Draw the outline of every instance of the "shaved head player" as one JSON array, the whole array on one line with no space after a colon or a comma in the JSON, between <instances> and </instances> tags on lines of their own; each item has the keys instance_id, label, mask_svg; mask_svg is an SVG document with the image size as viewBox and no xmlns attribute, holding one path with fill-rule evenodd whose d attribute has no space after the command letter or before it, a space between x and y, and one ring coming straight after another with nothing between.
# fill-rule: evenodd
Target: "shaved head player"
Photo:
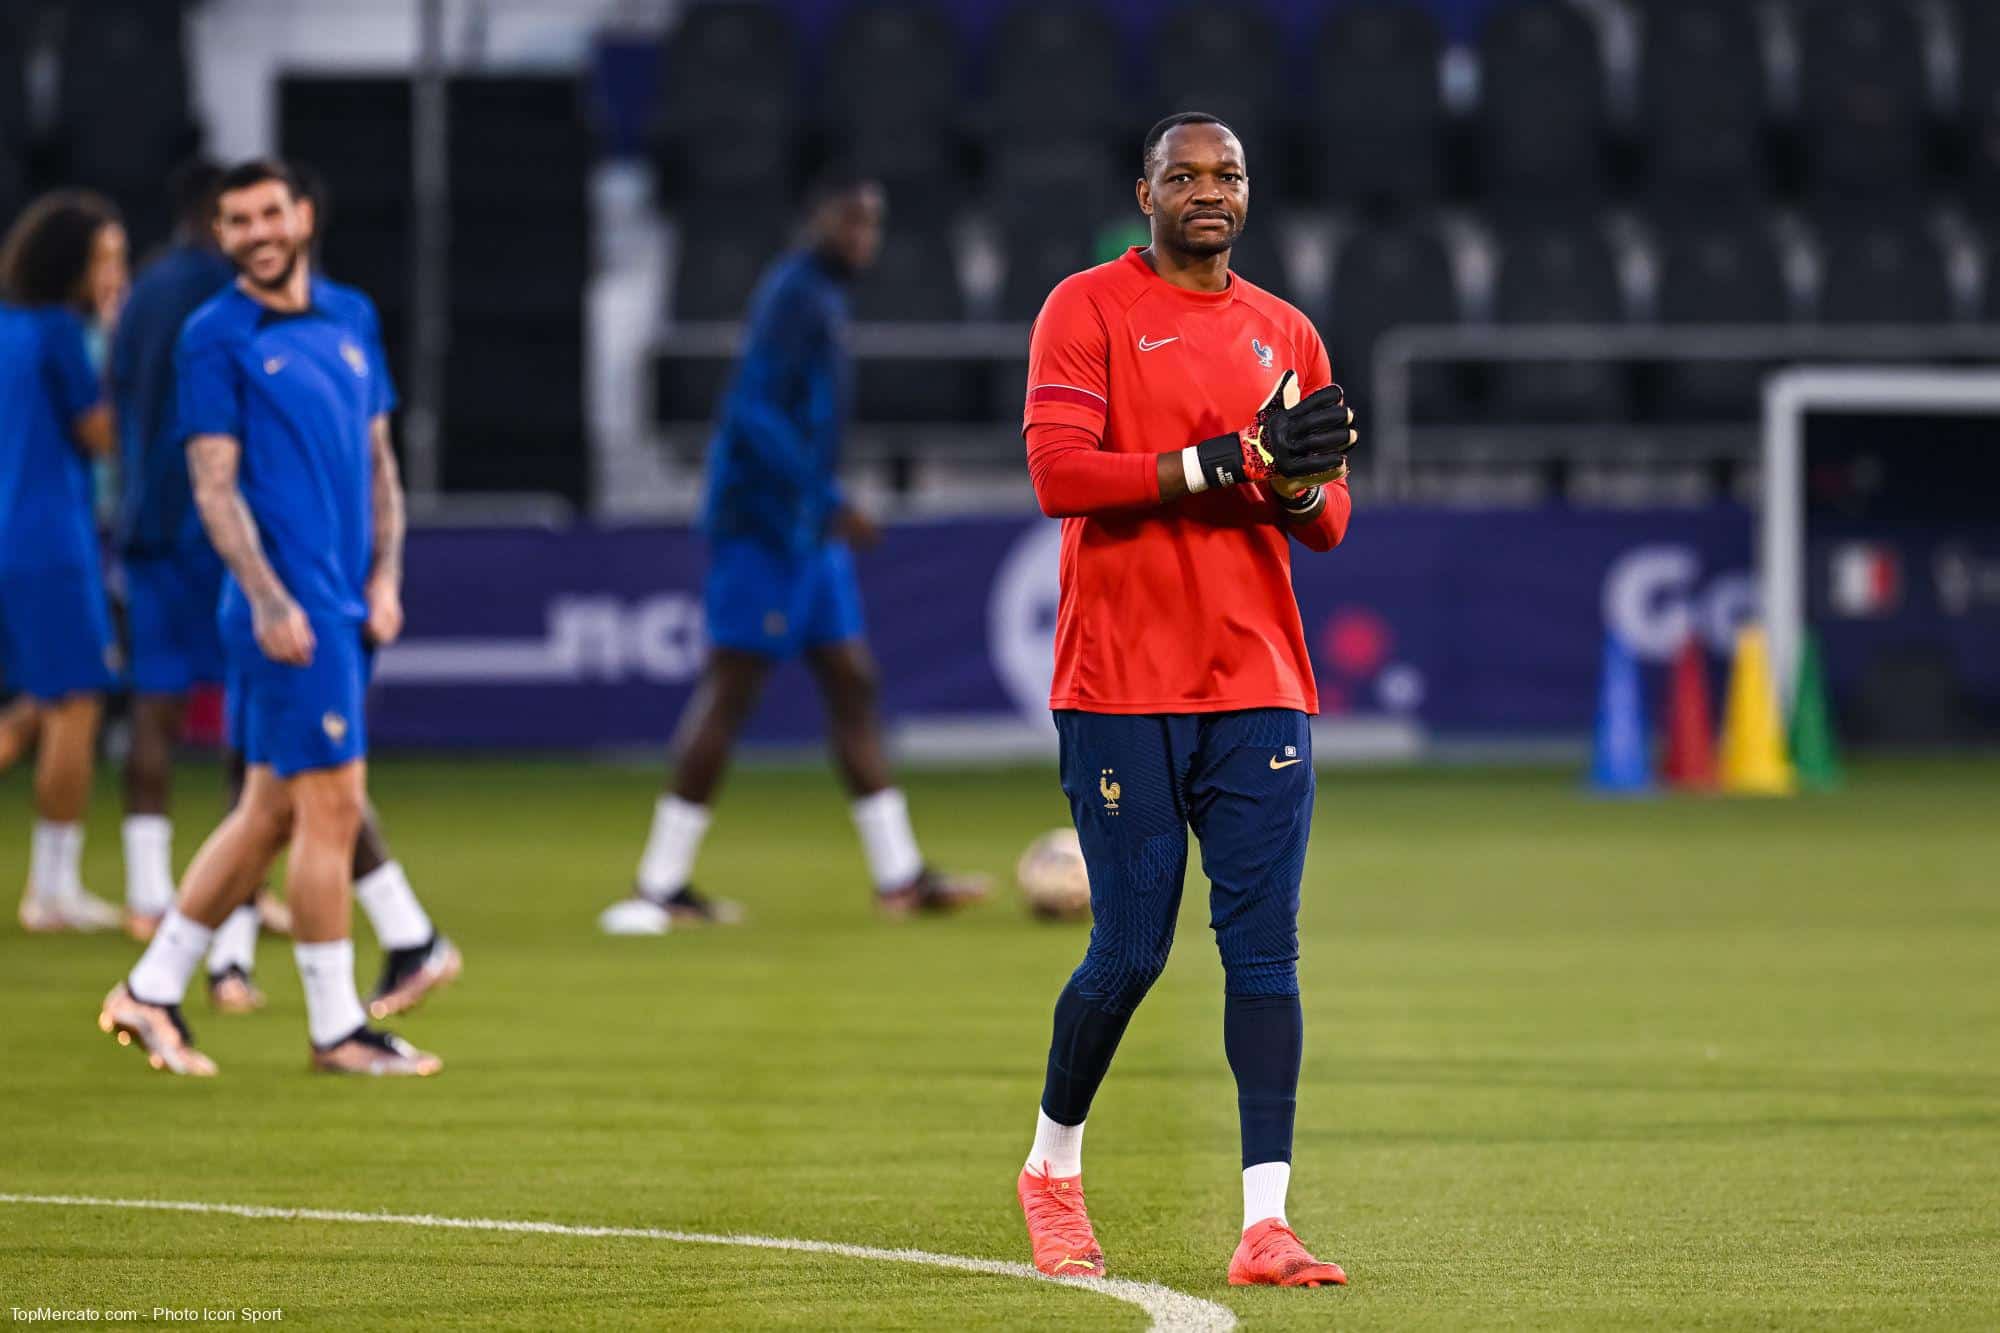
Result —
<instances>
[{"instance_id":1,"label":"shaved head player","mask_svg":"<svg viewBox=\"0 0 2000 1333\"><path fill-rule=\"evenodd\" d=\"M1291 578L1292 544L1323 553L1343 540L1350 511L1345 458L1357 438L1319 336L1296 308L1229 273L1230 252L1247 218L1249 180L1242 143L1215 117L1185 112L1156 124L1145 139L1136 202L1150 220L1151 244L1062 281L1049 296L1033 328L1024 426L1031 477L1043 510L1063 521L1052 705L1059 733L1061 779L1088 864L1094 921L1087 953L1058 997L1035 1138L1017 1187L1038 1269L1053 1276L1103 1276L1107 1264L1083 1203L1080 1146L1087 1112L1131 1016L1168 960L1185 873L1188 829L1199 839L1225 981L1224 1046L1239 1091L1244 1199L1243 1235L1227 1271L1232 1285L1316 1286L1346 1281L1339 1266L1315 1260L1288 1226L1285 1210L1303 1029L1297 977L1297 910L1315 788L1309 727L1318 700Z\"/></svg>"}]
</instances>

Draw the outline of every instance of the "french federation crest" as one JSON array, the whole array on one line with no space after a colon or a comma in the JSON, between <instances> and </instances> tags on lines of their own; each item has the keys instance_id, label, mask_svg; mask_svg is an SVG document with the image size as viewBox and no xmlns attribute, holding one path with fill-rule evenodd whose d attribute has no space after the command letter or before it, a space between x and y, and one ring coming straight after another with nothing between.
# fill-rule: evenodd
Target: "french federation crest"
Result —
<instances>
[{"instance_id":1,"label":"french federation crest","mask_svg":"<svg viewBox=\"0 0 2000 1333\"><path fill-rule=\"evenodd\" d=\"M365 378L369 375L369 368L367 359L361 348L350 340L343 340L340 346L340 354L349 366L358 377Z\"/></svg>"},{"instance_id":2,"label":"french federation crest","mask_svg":"<svg viewBox=\"0 0 2000 1333\"><path fill-rule=\"evenodd\" d=\"M1273 367L1274 349L1253 337L1251 341L1252 349L1262 368L1269 369Z\"/></svg>"}]
</instances>

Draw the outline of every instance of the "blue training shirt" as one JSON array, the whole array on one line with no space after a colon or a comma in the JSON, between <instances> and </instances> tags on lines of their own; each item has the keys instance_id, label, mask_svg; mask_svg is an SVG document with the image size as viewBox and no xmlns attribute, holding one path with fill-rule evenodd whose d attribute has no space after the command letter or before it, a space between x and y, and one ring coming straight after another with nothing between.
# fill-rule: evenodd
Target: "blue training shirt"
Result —
<instances>
[{"instance_id":1,"label":"blue training shirt","mask_svg":"<svg viewBox=\"0 0 2000 1333\"><path fill-rule=\"evenodd\" d=\"M182 433L178 432L174 353L182 326L195 310L230 284L234 271L226 258L212 249L183 243L165 252L138 276L124 309L109 354L109 377L119 434L121 477L118 531L120 548L133 554L163 554L204 537L193 504Z\"/></svg>"},{"instance_id":2,"label":"blue training shirt","mask_svg":"<svg viewBox=\"0 0 2000 1333\"><path fill-rule=\"evenodd\" d=\"M752 537L789 551L804 552L824 541L829 518L845 503L836 476L851 391L851 370L844 343L848 312L845 284L829 262L809 251L793 250L776 260L760 281L749 307L741 362L724 398L709 452L705 529L711 538Z\"/></svg>"},{"instance_id":3,"label":"blue training shirt","mask_svg":"<svg viewBox=\"0 0 2000 1333\"><path fill-rule=\"evenodd\" d=\"M57 307L26 308L0 303L0 571L13 572L71 569L98 570L99 560L94 518L92 468L72 434L76 420L103 402L102 386L89 358L85 325L73 312Z\"/></svg>"},{"instance_id":4,"label":"blue training shirt","mask_svg":"<svg viewBox=\"0 0 2000 1333\"><path fill-rule=\"evenodd\" d=\"M365 585L373 557L371 422L396 406L373 304L359 291L315 277L308 311L294 315L271 311L233 285L203 305L185 324L176 350L179 434L184 441L203 433L235 437L242 449L239 483L269 560L287 591L311 617L359 622L366 616ZM251 611L234 577L225 580L221 619L226 632L249 639Z\"/></svg>"}]
</instances>

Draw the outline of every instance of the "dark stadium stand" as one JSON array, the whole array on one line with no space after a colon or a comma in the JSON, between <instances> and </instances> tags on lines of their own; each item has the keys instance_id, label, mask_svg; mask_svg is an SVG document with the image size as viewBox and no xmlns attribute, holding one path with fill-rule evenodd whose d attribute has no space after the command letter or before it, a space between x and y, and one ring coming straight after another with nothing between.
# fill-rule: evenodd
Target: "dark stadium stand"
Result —
<instances>
[{"instance_id":1,"label":"dark stadium stand","mask_svg":"<svg viewBox=\"0 0 2000 1333\"><path fill-rule=\"evenodd\" d=\"M1919 21L1914 7L1889 0L1814 0L1800 15L1799 47L1802 144L1809 190L1826 202L1904 197L1921 183L1925 165L1925 127L1929 97Z\"/></svg>"},{"instance_id":2,"label":"dark stadium stand","mask_svg":"<svg viewBox=\"0 0 2000 1333\"><path fill-rule=\"evenodd\" d=\"M1496 11L1486 22L1480 38L1482 89L1477 138L1483 180L1496 207L1513 214L1568 215L1580 203L1594 202L1606 192L1605 165L1607 114L1604 61L1598 31L1582 11L1565 0L1521 0Z\"/></svg>"},{"instance_id":3,"label":"dark stadium stand","mask_svg":"<svg viewBox=\"0 0 2000 1333\"><path fill-rule=\"evenodd\" d=\"M652 151L661 197L675 206L693 202L702 208L782 206L790 197L800 162L800 63L797 38L789 18L766 4L733 2L694 4L663 48L661 98L656 117Z\"/></svg>"},{"instance_id":4,"label":"dark stadium stand","mask_svg":"<svg viewBox=\"0 0 2000 1333\"><path fill-rule=\"evenodd\" d=\"M1438 198L1444 185L1445 112L1440 75L1443 41L1438 23L1426 10L1391 0L1368 0L1336 10L1323 25L1314 49L1316 67L1342 69L1342 77L1318 82L1311 91L1299 165L1311 198L1374 213L1427 204Z\"/></svg>"},{"instance_id":5,"label":"dark stadium stand","mask_svg":"<svg viewBox=\"0 0 2000 1333\"><path fill-rule=\"evenodd\" d=\"M1638 122L1635 130L1646 164L1646 198L1651 209L1711 213L1719 207L1750 208L1770 192L1766 142L1770 116L1769 79L1756 12L1739 0L1649 0L1642 9L1643 41L1638 72Z\"/></svg>"},{"instance_id":6,"label":"dark stadium stand","mask_svg":"<svg viewBox=\"0 0 2000 1333\"><path fill-rule=\"evenodd\" d=\"M822 158L838 145L846 159L880 177L895 199L898 214L934 218L947 214L960 203L965 180L961 90L965 59L958 31L939 8L919 3L860 5L846 15L827 50L818 128L825 141Z\"/></svg>"}]
</instances>

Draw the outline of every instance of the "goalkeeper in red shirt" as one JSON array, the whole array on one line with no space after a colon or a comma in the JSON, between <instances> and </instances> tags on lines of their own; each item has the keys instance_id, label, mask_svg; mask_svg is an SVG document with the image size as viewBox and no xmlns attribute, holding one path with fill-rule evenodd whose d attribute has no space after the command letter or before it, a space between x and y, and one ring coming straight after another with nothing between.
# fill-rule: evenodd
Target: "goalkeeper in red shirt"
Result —
<instances>
[{"instance_id":1,"label":"goalkeeper in red shirt","mask_svg":"<svg viewBox=\"0 0 2000 1333\"><path fill-rule=\"evenodd\" d=\"M1320 338L1297 309L1229 272L1230 251L1246 220L1249 190L1242 145L1215 117L1186 112L1159 122L1146 137L1136 200L1150 219L1151 244L1062 281L1049 296L1033 329L1024 423L1029 467L1041 508L1064 521L1051 705L1059 731L1062 781L1088 864L1094 921L1087 953L1058 998L1035 1141L1017 1185L1038 1269L1055 1276L1103 1276L1107 1266L1083 1205L1080 1148L1086 1115L1131 1015L1167 962L1186 870L1188 829L1199 839L1226 984L1224 1046L1238 1086L1245 1207L1243 1238L1228 1269L1231 1284L1310 1286L1346 1281L1338 1265L1316 1261L1287 1225L1285 1210L1302 1039L1296 918L1315 787L1308 722L1318 700L1289 570L1293 542L1320 553L1341 542L1350 512L1345 455L1358 439Z\"/></svg>"}]
</instances>

